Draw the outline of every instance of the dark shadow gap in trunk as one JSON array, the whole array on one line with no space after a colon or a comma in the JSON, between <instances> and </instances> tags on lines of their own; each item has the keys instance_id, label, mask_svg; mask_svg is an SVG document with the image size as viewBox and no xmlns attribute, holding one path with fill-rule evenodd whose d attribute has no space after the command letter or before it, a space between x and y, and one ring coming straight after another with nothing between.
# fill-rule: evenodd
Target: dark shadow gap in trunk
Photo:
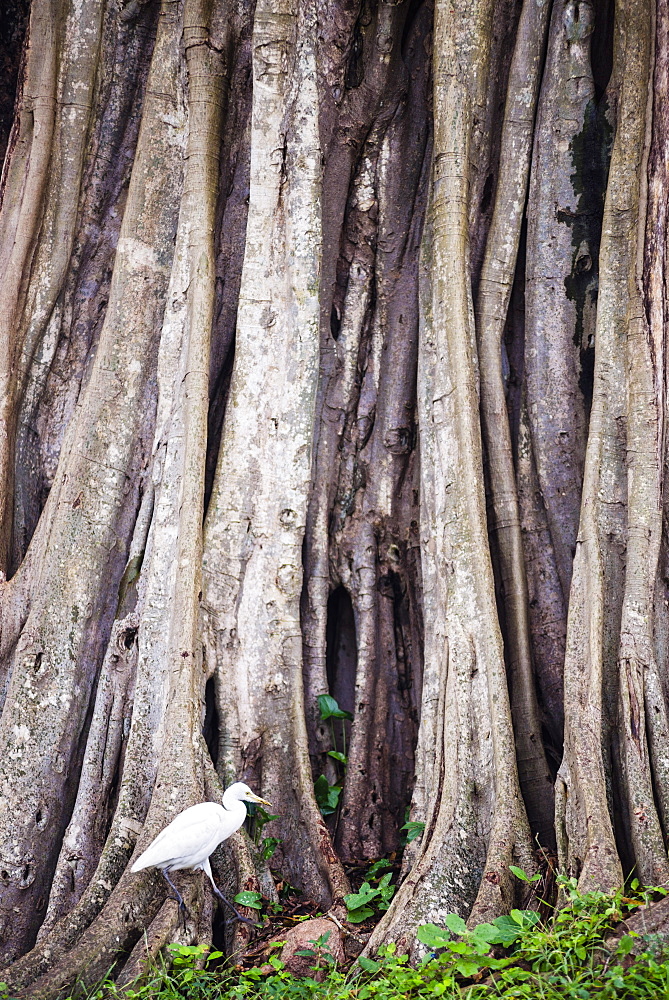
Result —
<instances>
[{"instance_id":1,"label":"dark shadow gap in trunk","mask_svg":"<svg viewBox=\"0 0 669 1000\"><path fill-rule=\"evenodd\" d=\"M219 202L217 207L215 244L216 262L216 278L214 316L211 336L209 388L210 397L208 418L204 510L206 515L213 485L234 361L237 312L243 262L250 187L250 120L252 93L251 36L254 7L252 1L240 22L231 54L230 87L220 167Z\"/></svg>"},{"instance_id":2,"label":"dark shadow gap in trunk","mask_svg":"<svg viewBox=\"0 0 669 1000\"><path fill-rule=\"evenodd\" d=\"M4 160L14 116L16 94L21 65L21 58L30 7L30 0L5 0L0 7L0 166Z\"/></svg>"},{"instance_id":3,"label":"dark shadow gap in trunk","mask_svg":"<svg viewBox=\"0 0 669 1000\"><path fill-rule=\"evenodd\" d=\"M205 711L203 725L203 736L213 764L215 768L218 761L219 739L219 715L216 702L215 683L214 677L212 677L206 682L205 689Z\"/></svg>"},{"instance_id":4,"label":"dark shadow gap in trunk","mask_svg":"<svg viewBox=\"0 0 669 1000\"><path fill-rule=\"evenodd\" d=\"M207 433L207 449L205 473L205 486L203 512L205 518L208 508L214 482L223 426L234 362L234 338L227 356L210 391Z\"/></svg>"},{"instance_id":5,"label":"dark shadow gap in trunk","mask_svg":"<svg viewBox=\"0 0 669 1000\"><path fill-rule=\"evenodd\" d=\"M594 0L595 16L595 23L591 45L591 58L595 87L596 98L598 102L603 95L609 82L613 66L613 53L615 6L614 0Z\"/></svg>"},{"instance_id":6,"label":"dark shadow gap in trunk","mask_svg":"<svg viewBox=\"0 0 669 1000\"><path fill-rule=\"evenodd\" d=\"M326 664L329 692L337 701L342 710L353 713L355 705L355 687L357 664L357 640L352 601L348 592L343 586L339 586L331 594L328 601L326 647ZM350 724L343 720L333 720L337 749L343 746L342 737L345 736L347 745L350 737Z\"/></svg>"}]
</instances>

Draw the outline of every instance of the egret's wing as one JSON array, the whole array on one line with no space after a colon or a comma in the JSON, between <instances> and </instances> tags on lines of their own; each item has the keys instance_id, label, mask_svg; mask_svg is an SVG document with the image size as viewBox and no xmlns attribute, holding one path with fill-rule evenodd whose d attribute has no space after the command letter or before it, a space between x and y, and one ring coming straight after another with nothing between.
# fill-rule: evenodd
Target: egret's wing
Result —
<instances>
[{"instance_id":1,"label":"egret's wing","mask_svg":"<svg viewBox=\"0 0 669 1000\"><path fill-rule=\"evenodd\" d=\"M192 867L199 864L217 845L234 831L226 832L225 816L223 811L213 803L201 803L183 811L159 834L133 865L131 871L135 872L153 866L167 869L185 867Z\"/></svg>"}]
</instances>

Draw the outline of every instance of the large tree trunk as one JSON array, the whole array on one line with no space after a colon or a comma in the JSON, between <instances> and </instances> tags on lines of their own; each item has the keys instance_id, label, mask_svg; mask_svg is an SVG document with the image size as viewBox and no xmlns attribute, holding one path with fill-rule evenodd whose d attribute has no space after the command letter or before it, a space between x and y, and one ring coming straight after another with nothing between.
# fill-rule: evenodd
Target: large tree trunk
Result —
<instances>
[{"instance_id":1,"label":"large tree trunk","mask_svg":"<svg viewBox=\"0 0 669 1000\"><path fill-rule=\"evenodd\" d=\"M190 913L185 930L155 873L130 874L130 860L178 811L240 777L272 801L279 818L265 831L281 840L272 863L320 907L335 905L349 888L343 864L397 851L407 813L425 829L404 851L403 883L369 946L393 939L413 951L417 924L455 910L472 921L500 914L519 898L510 863L534 871L542 845L586 886L615 886L633 869L649 883L668 879L669 791L669 520L665 517L669 16L665 0L339 0L323 5L307 0L15 0L6 6L2 83L16 104L0 103L0 143L5 151L0 207L0 671L0 951L11 991L51 996L79 976L93 981L115 962L125 982L170 940L210 941L213 903L199 876L179 875ZM274 890L270 872L245 835L236 835L217 858L224 886ZM330 693L351 716L333 730L348 763L335 763L317 696ZM315 778L344 784L337 815L324 820L315 801Z\"/></svg>"}]
</instances>

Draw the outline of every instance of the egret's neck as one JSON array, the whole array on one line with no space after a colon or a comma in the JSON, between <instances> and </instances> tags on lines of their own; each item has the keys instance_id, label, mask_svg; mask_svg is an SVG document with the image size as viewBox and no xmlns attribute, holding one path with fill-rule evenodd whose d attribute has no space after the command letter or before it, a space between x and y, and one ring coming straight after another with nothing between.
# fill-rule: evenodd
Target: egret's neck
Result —
<instances>
[{"instance_id":1,"label":"egret's neck","mask_svg":"<svg viewBox=\"0 0 669 1000\"><path fill-rule=\"evenodd\" d=\"M237 819L240 827L246 818L247 812L245 802L237 797L234 793L230 794L231 788L224 793L222 800L222 804L225 810Z\"/></svg>"}]
</instances>

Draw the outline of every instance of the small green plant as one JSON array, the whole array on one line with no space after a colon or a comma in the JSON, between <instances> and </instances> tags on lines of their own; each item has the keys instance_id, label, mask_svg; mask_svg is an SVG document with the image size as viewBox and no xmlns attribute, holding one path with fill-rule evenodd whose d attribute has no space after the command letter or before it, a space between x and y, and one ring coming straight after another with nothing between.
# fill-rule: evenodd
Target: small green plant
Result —
<instances>
[{"instance_id":1,"label":"small green plant","mask_svg":"<svg viewBox=\"0 0 669 1000\"><path fill-rule=\"evenodd\" d=\"M327 943L331 935L331 931L326 931L317 938L308 942L313 948L299 950L294 953L298 956L305 957L314 959L314 963L311 967L312 971L319 973L323 967L336 965L336 961L334 957L327 947Z\"/></svg>"},{"instance_id":2,"label":"small green plant","mask_svg":"<svg viewBox=\"0 0 669 1000\"><path fill-rule=\"evenodd\" d=\"M153 1000L176 1000L187 997L191 1000L223 1000L234 981L228 974L209 967L212 962L223 957L221 951L210 951L206 945L173 945L168 945L166 958L160 956L147 965L146 972L135 982L121 988L109 979L86 991L82 986L75 994L76 1000ZM67 1000L75 1000L71 995Z\"/></svg>"},{"instance_id":3,"label":"small green plant","mask_svg":"<svg viewBox=\"0 0 669 1000\"><path fill-rule=\"evenodd\" d=\"M345 770L348 761L346 753L346 730L344 722L353 718L351 713L341 709L335 698L328 694L324 694L317 697L321 720L329 723L333 749L326 754ZM331 784L325 775L319 775L314 784L314 791L316 800L322 815L327 816L336 812L339 806L342 789L342 785L339 777L335 783ZM342 720L341 730L342 750L338 750L334 724L334 720Z\"/></svg>"},{"instance_id":4,"label":"small green plant","mask_svg":"<svg viewBox=\"0 0 669 1000\"><path fill-rule=\"evenodd\" d=\"M338 807L342 789L340 784L330 784L325 775L320 775L314 783L314 790L316 801L323 816L327 816L335 813Z\"/></svg>"},{"instance_id":5,"label":"small green plant","mask_svg":"<svg viewBox=\"0 0 669 1000\"><path fill-rule=\"evenodd\" d=\"M372 886L369 880L363 882L358 892L345 895L344 899L347 909L347 919L349 923L357 924L362 922L375 914L375 907L382 912L388 909L396 888L390 884L393 872L389 872L379 878L376 885Z\"/></svg>"},{"instance_id":6,"label":"small green plant","mask_svg":"<svg viewBox=\"0 0 669 1000\"><path fill-rule=\"evenodd\" d=\"M457 914L447 914L444 928L431 924L420 925L417 934L418 940L434 951L452 955L451 964L454 972L465 978L471 978L484 969L500 969L511 963L512 959L498 959L491 956L490 952L493 945L508 947L515 944L525 932L537 924L540 918L535 911L514 909L509 916L501 916L489 923L481 923L469 931L464 920Z\"/></svg>"},{"instance_id":7,"label":"small green plant","mask_svg":"<svg viewBox=\"0 0 669 1000\"><path fill-rule=\"evenodd\" d=\"M541 872L531 876L526 874L524 870L513 865L509 865L509 869L514 876L520 880L529 883L538 882L541 878Z\"/></svg>"},{"instance_id":8,"label":"small green plant","mask_svg":"<svg viewBox=\"0 0 669 1000\"><path fill-rule=\"evenodd\" d=\"M281 842L280 838L270 837L263 837L264 827L270 822L278 818L278 814L270 814L260 805L256 803L247 803L248 827L251 838L263 857L268 860L273 856L278 846Z\"/></svg>"},{"instance_id":9,"label":"small green plant","mask_svg":"<svg viewBox=\"0 0 669 1000\"><path fill-rule=\"evenodd\" d=\"M510 914L468 929L461 917L449 913L442 928L432 924L422 925L418 931L418 940L431 950L426 957L425 971L442 968L455 991L452 995L470 1000L491 1000L494 996L511 1000L568 1000L589 1000L593 998L636 1000L669 997L669 965L666 960L666 950L660 955L635 947L634 935L624 935L615 952L606 949L606 938L623 917L651 898L653 889L635 893L635 897L625 896L622 889L615 893L592 892L580 894L575 878L558 877L558 885L568 905L554 911L545 922L534 910L512 910ZM514 875L523 882L532 883L539 880L520 869L512 869ZM637 952L633 966L627 967L626 958L634 947ZM485 983L475 983L485 976Z\"/></svg>"},{"instance_id":10,"label":"small green plant","mask_svg":"<svg viewBox=\"0 0 669 1000\"><path fill-rule=\"evenodd\" d=\"M272 858L277 848L281 842L281 838L270 837L266 837L261 840L259 847L262 856L266 861Z\"/></svg>"}]
</instances>

